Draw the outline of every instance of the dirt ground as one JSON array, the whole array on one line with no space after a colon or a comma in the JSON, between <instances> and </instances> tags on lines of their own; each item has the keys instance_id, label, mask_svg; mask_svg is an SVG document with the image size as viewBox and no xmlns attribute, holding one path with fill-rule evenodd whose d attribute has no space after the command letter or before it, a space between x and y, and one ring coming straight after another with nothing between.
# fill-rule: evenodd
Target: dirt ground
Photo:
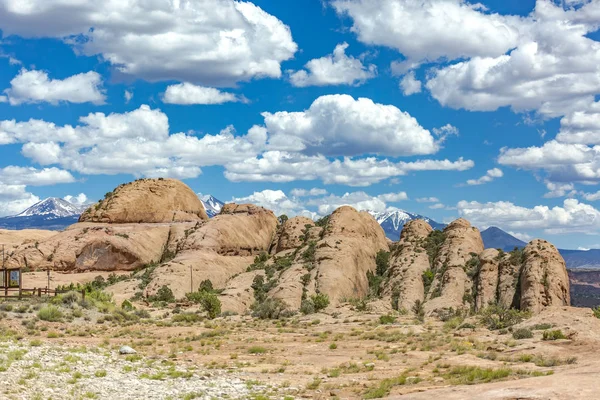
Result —
<instances>
[{"instance_id":1,"label":"dirt ground","mask_svg":"<svg viewBox=\"0 0 600 400\"><path fill-rule=\"evenodd\" d=\"M408 399L564 399L598 399L600 383L597 378L600 371L600 321L589 309L565 307L549 309L506 330L490 330L483 326L480 317L456 318L443 322L437 319L418 320L412 315L391 314L386 318L376 311L355 312L349 304L314 315L297 315L284 320L260 320L247 315L231 315L209 320L195 306L182 308L175 304L158 307L134 302L135 308L149 312L139 317L116 309L108 310L58 304L61 315L59 322L40 321L39 314L46 304L44 300L0 302L0 381L14 377L9 389L0 389L0 398L18 399L75 398L166 398L333 399L389 398ZM66 390L50 392L44 379L55 380L63 376ZM117 351L125 344L138 351L135 356L120 356ZM543 340L551 331L560 331L562 339ZM521 327L533 334L531 338L519 338L517 332ZM78 281L71 275L56 277L55 282ZM372 310L382 309L375 301L369 305ZM74 353L80 360L74 364L69 361ZM20 351L25 353L19 361L13 355ZM96 376L95 370L105 370L104 376ZM115 385L126 391L117 395Z\"/></svg>"}]
</instances>

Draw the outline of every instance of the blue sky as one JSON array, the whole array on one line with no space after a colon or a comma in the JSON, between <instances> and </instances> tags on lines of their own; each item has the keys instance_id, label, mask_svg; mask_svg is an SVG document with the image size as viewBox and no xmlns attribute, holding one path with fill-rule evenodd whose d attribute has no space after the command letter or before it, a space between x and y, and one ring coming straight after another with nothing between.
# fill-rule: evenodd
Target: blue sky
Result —
<instances>
[{"instance_id":1,"label":"blue sky","mask_svg":"<svg viewBox=\"0 0 600 400\"><path fill-rule=\"evenodd\" d=\"M0 215L10 215L48 196L96 200L119 184L143 176L170 176L182 179L196 191L225 200L254 202L286 214L322 215L343 204L379 211L400 208L446 222L462 215L481 228L496 225L525 239L541 236L564 248L600 248L600 214L598 210L600 174L600 61L600 2L592 0L485 1L478 3L455 0L308 0L299 3L265 0L246 3L229 0L166 0L153 3L131 0L127 8L117 1L49 0L0 0Z\"/></svg>"}]
</instances>

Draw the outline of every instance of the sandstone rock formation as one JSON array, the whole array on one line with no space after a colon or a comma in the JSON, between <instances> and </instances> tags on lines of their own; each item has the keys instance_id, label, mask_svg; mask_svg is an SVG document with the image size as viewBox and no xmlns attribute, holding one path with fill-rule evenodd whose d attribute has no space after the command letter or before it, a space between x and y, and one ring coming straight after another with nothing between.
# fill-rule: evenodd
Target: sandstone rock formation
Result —
<instances>
[{"instance_id":1,"label":"sandstone rock formation","mask_svg":"<svg viewBox=\"0 0 600 400\"><path fill-rule=\"evenodd\" d=\"M461 218L448 225L444 230L445 239L434 262L432 268L435 272L435 277L427 297L425 308L426 312L430 313L438 309L451 307L455 309L462 308L467 304L473 302L473 278L477 271L478 265L471 265L471 260L477 258L484 248L479 230L471 226L469 222Z\"/></svg>"},{"instance_id":2,"label":"sandstone rock formation","mask_svg":"<svg viewBox=\"0 0 600 400\"><path fill-rule=\"evenodd\" d=\"M390 261L389 279L384 288L384 294L391 297L397 298L397 307L402 309L411 310L417 301L423 302L425 298L425 284L423 276L430 268L429 257L425 248L425 243L432 230L431 226L422 220L412 220L405 225L400 237L400 241L396 250L391 254Z\"/></svg>"},{"instance_id":3,"label":"sandstone rock formation","mask_svg":"<svg viewBox=\"0 0 600 400\"><path fill-rule=\"evenodd\" d=\"M535 313L540 312L542 308L549 306L561 306L570 305L569 280L564 261L555 247L545 240L534 240L527 245L524 250L524 263L520 278L521 292L521 296L520 303L521 309L531 311Z\"/></svg>"},{"instance_id":4,"label":"sandstone rock formation","mask_svg":"<svg viewBox=\"0 0 600 400\"><path fill-rule=\"evenodd\" d=\"M147 294L152 295L163 285L169 285L176 297L181 298L190 290L190 279L197 284L191 288L196 289L200 282L207 279L211 281L216 288L224 288L231 277L246 271L247 267L252 263L254 257L264 252L268 252L274 239L278 225L278 220L271 211L261 207L249 205L226 204L219 215L187 231L184 238L178 243L176 253L173 259L157 268L150 283L147 288Z\"/></svg>"},{"instance_id":5,"label":"sandstone rock formation","mask_svg":"<svg viewBox=\"0 0 600 400\"><path fill-rule=\"evenodd\" d=\"M84 212L80 218L80 222L121 223L160 223L185 222L209 219L198 196L186 185L179 181L172 179L141 179L118 187L112 192L107 194L106 198Z\"/></svg>"},{"instance_id":6,"label":"sandstone rock formation","mask_svg":"<svg viewBox=\"0 0 600 400\"><path fill-rule=\"evenodd\" d=\"M0 244L5 245L5 255L9 254L21 245L31 243L29 244L34 244L37 242L43 241L57 234L57 231L39 230L32 229L16 230L6 230L0 229Z\"/></svg>"},{"instance_id":7,"label":"sandstone rock formation","mask_svg":"<svg viewBox=\"0 0 600 400\"><path fill-rule=\"evenodd\" d=\"M450 310L469 309L480 310L492 304L521 309L539 313L544 307L570 305L569 280L564 261L554 246L545 241L535 240L528 244L526 248L508 253L494 249L483 250L483 245L479 231L462 218L450 224L443 232L434 231L423 221L412 221L405 226L396 250L392 253L388 278L384 284L384 295L397 301L398 307L408 310L414 310L414 304L422 302L425 314L433 314Z\"/></svg>"},{"instance_id":8,"label":"sandstone rock formation","mask_svg":"<svg viewBox=\"0 0 600 400\"><path fill-rule=\"evenodd\" d=\"M281 234L280 234L276 250L277 253L285 250L294 249L300 246L303 242L304 229L305 230L307 226L314 226L314 221L306 217L295 217L286 221L283 225Z\"/></svg>"}]
</instances>

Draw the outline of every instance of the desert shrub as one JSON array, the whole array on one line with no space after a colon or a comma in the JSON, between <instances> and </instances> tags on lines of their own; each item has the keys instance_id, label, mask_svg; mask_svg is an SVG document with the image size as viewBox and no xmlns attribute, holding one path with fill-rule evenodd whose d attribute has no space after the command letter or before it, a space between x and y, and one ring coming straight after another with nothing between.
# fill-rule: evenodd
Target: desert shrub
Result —
<instances>
[{"instance_id":1,"label":"desert shrub","mask_svg":"<svg viewBox=\"0 0 600 400\"><path fill-rule=\"evenodd\" d=\"M279 223L283 225L284 224L289 220L289 217L287 215L283 214L282 215L278 217L278 219Z\"/></svg>"},{"instance_id":2,"label":"desert shrub","mask_svg":"<svg viewBox=\"0 0 600 400\"><path fill-rule=\"evenodd\" d=\"M207 280L202 281L199 287L198 291L200 292L205 291L210 292L214 291L212 281L207 279Z\"/></svg>"},{"instance_id":3,"label":"desert shrub","mask_svg":"<svg viewBox=\"0 0 600 400\"><path fill-rule=\"evenodd\" d=\"M134 308L131 302L127 300L124 300L121 305L121 308L124 310L128 311L132 311Z\"/></svg>"},{"instance_id":4,"label":"desert shrub","mask_svg":"<svg viewBox=\"0 0 600 400\"><path fill-rule=\"evenodd\" d=\"M436 258L442 245L446 238L446 235L441 230L435 230L430 233L426 239L425 244L425 249L429 257L430 265L433 265Z\"/></svg>"},{"instance_id":5,"label":"desert shrub","mask_svg":"<svg viewBox=\"0 0 600 400\"><path fill-rule=\"evenodd\" d=\"M376 258L376 271L377 275L382 276L386 275L389 269L389 262L390 252L384 251L385 250L381 250L377 253Z\"/></svg>"},{"instance_id":6,"label":"desert shrub","mask_svg":"<svg viewBox=\"0 0 600 400\"><path fill-rule=\"evenodd\" d=\"M40 320L52 322L60 321L62 317L62 313L61 312L57 307L50 305L43 307L38 311L37 316Z\"/></svg>"},{"instance_id":7,"label":"desert shrub","mask_svg":"<svg viewBox=\"0 0 600 400\"><path fill-rule=\"evenodd\" d=\"M217 295L213 292L203 292L200 300L200 304L202 308L208 315L210 319L216 318L221 312L221 303Z\"/></svg>"},{"instance_id":8,"label":"desert shrub","mask_svg":"<svg viewBox=\"0 0 600 400\"><path fill-rule=\"evenodd\" d=\"M531 327L532 330L547 330L553 327L553 325L549 323L543 323L539 324L536 324Z\"/></svg>"},{"instance_id":9,"label":"desert shrub","mask_svg":"<svg viewBox=\"0 0 600 400\"><path fill-rule=\"evenodd\" d=\"M424 293L428 293L429 290L433 282L435 276L434 272L430 269L427 270L422 273L422 277L424 288Z\"/></svg>"},{"instance_id":10,"label":"desert shrub","mask_svg":"<svg viewBox=\"0 0 600 400\"><path fill-rule=\"evenodd\" d=\"M172 291L167 285L162 285L158 290L156 294L156 295L150 297L151 301L160 301L170 303L175 301L175 297Z\"/></svg>"},{"instance_id":11,"label":"desert shrub","mask_svg":"<svg viewBox=\"0 0 600 400\"><path fill-rule=\"evenodd\" d=\"M529 312L506 308L500 305L490 305L481 311L480 316L481 321L488 329L493 330L504 329L521 322L530 316Z\"/></svg>"},{"instance_id":12,"label":"desert shrub","mask_svg":"<svg viewBox=\"0 0 600 400\"><path fill-rule=\"evenodd\" d=\"M517 247L515 247L509 254L509 262L513 265L518 265L522 264L524 260L525 254L523 250Z\"/></svg>"},{"instance_id":13,"label":"desert shrub","mask_svg":"<svg viewBox=\"0 0 600 400\"><path fill-rule=\"evenodd\" d=\"M170 319L174 322L192 323L200 321L201 319L199 315L194 313L186 312L184 313L180 313L175 315Z\"/></svg>"},{"instance_id":14,"label":"desert shrub","mask_svg":"<svg viewBox=\"0 0 600 400\"><path fill-rule=\"evenodd\" d=\"M593 313L596 318L600 318L600 306L597 307L592 309Z\"/></svg>"},{"instance_id":15,"label":"desert shrub","mask_svg":"<svg viewBox=\"0 0 600 400\"><path fill-rule=\"evenodd\" d=\"M300 312L306 315L312 314L316 312L315 310L315 306L312 300L308 299L306 299L301 302Z\"/></svg>"},{"instance_id":16,"label":"desert shrub","mask_svg":"<svg viewBox=\"0 0 600 400\"><path fill-rule=\"evenodd\" d=\"M310 241L306 250L302 253L302 257L305 262L315 262L316 260L316 241Z\"/></svg>"},{"instance_id":17,"label":"desert shrub","mask_svg":"<svg viewBox=\"0 0 600 400\"><path fill-rule=\"evenodd\" d=\"M13 305L11 304L6 303L2 303L1 305L0 303L0 309L1 311L10 312L13 310Z\"/></svg>"},{"instance_id":18,"label":"desert shrub","mask_svg":"<svg viewBox=\"0 0 600 400\"><path fill-rule=\"evenodd\" d=\"M547 330L543 332L543 336L542 339L545 340L550 341L562 339L566 339L566 337L561 330Z\"/></svg>"},{"instance_id":19,"label":"desert shrub","mask_svg":"<svg viewBox=\"0 0 600 400\"><path fill-rule=\"evenodd\" d=\"M282 301L278 299L267 299L262 302L255 302L251 307L252 312L252 316L257 318L264 319L276 319L291 317L294 313L287 309L287 305Z\"/></svg>"},{"instance_id":20,"label":"desert shrub","mask_svg":"<svg viewBox=\"0 0 600 400\"><path fill-rule=\"evenodd\" d=\"M529 329L525 328L521 328L514 331L513 332L513 338L518 340L521 339L526 339L534 337L533 336L533 332Z\"/></svg>"},{"instance_id":21,"label":"desert shrub","mask_svg":"<svg viewBox=\"0 0 600 400\"><path fill-rule=\"evenodd\" d=\"M315 295L311 296L311 299L314 304L315 308L315 311L318 312L326 308L329 304L330 303L328 295L320 293Z\"/></svg>"},{"instance_id":22,"label":"desert shrub","mask_svg":"<svg viewBox=\"0 0 600 400\"><path fill-rule=\"evenodd\" d=\"M80 300L81 296L81 294L74 291L71 291L61 295L61 302L66 305L71 305L76 303Z\"/></svg>"},{"instance_id":23,"label":"desert shrub","mask_svg":"<svg viewBox=\"0 0 600 400\"><path fill-rule=\"evenodd\" d=\"M416 300L412 308L413 313L414 313L419 320L422 321L424 320L425 314L423 302L419 301L421 300Z\"/></svg>"},{"instance_id":24,"label":"desert shrub","mask_svg":"<svg viewBox=\"0 0 600 400\"><path fill-rule=\"evenodd\" d=\"M347 299L347 300L352 306L355 311L363 312L371 310L370 309L370 307L368 303L368 299L366 298L349 298L351 299Z\"/></svg>"},{"instance_id":25,"label":"desert shrub","mask_svg":"<svg viewBox=\"0 0 600 400\"><path fill-rule=\"evenodd\" d=\"M381 315L379 319L381 325L382 324L392 324L396 321L396 317L390 314L385 314L387 315Z\"/></svg>"},{"instance_id":26,"label":"desert shrub","mask_svg":"<svg viewBox=\"0 0 600 400\"><path fill-rule=\"evenodd\" d=\"M323 217L319 219L315 222L315 225L319 227L326 227L329 221L330 215Z\"/></svg>"}]
</instances>

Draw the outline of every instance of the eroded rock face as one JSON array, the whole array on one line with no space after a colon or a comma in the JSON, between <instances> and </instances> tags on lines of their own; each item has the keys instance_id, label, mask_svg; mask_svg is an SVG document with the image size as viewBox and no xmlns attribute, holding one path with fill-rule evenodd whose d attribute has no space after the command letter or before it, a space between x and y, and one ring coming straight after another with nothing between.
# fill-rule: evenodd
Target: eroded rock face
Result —
<instances>
[{"instance_id":1,"label":"eroded rock face","mask_svg":"<svg viewBox=\"0 0 600 400\"><path fill-rule=\"evenodd\" d=\"M283 224L276 251L278 253L282 251L299 247L304 242L303 237L306 230L307 226L313 227L315 222L306 217L295 217L288 220Z\"/></svg>"},{"instance_id":2,"label":"eroded rock face","mask_svg":"<svg viewBox=\"0 0 600 400\"><path fill-rule=\"evenodd\" d=\"M199 197L186 185L180 181L172 179L142 179L118 187L104 199L84 212L80 218L80 222L119 223L164 223L209 220Z\"/></svg>"},{"instance_id":3,"label":"eroded rock face","mask_svg":"<svg viewBox=\"0 0 600 400\"><path fill-rule=\"evenodd\" d=\"M143 226L135 224L113 225L80 223L72 226L65 231L52 236L35 244L30 243L22 245L16 249L7 261L8 265L16 267L24 267L35 270L44 270L49 268L53 270L73 272L94 271L130 271L150 263L160 261L166 245L169 241L169 225Z\"/></svg>"},{"instance_id":4,"label":"eroded rock face","mask_svg":"<svg viewBox=\"0 0 600 400\"><path fill-rule=\"evenodd\" d=\"M343 206L334 211L331 215L323 233L323 239L318 242L316 248L316 255L317 271L316 275L318 291L329 295L330 301L335 304L345 297L365 297L368 293L367 271L376 271L375 258L378 251L382 250L389 251L388 244L383 230L374 218L368 212L358 212L353 207Z\"/></svg>"},{"instance_id":5,"label":"eroded rock face","mask_svg":"<svg viewBox=\"0 0 600 400\"><path fill-rule=\"evenodd\" d=\"M540 312L542 308L550 306L564 306L570 304L569 281L564 261L555 247L545 240L534 240L527 245L524 250L524 263L520 281L521 285L521 297L520 304L522 310L527 310L536 313Z\"/></svg>"},{"instance_id":6,"label":"eroded rock face","mask_svg":"<svg viewBox=\"0 0 600 400\"><path fill-rule=\"evenodd\" d=\"M187 231L184 239L180 241L177 247L177 253L173 259L156 269L152 280L147 288L147 295L153 295L162 285L169 285L176 297L183 297L191 288L196 290L201 281L208 279L212 282L215 288L223 288L227 285L230 278L245 271L259 253L267 253L276 234L278 223L277 219L271 211L261 207L250 205L227 204L219 215L208 221L198 224L194 228ZM190 279L198 284L190 288Z\"/></svg>"},{"instance_id":7,"label":"eroded rock face","mask_svg":"<svg viewBox=\"0 0 600 400\"><path fill-rule=\"evenodd\" d=\"M37 242L43 241L60 233L55 231L28 229L20 230L8 230L0 229L0 243L5 244L5 253L9 254L23 244L34 244Z\"/></svg>"},{"instance_id":8,"label":"eroded rock face","mask_svg":"<svg viewBox=\"0 0 600 400\"><path fill-rule=\"evenodd\" d=\"M398 299L398 307L407 310L412 310L416 301L423 302L425 298L423 274L430 269L429 258L424 245L427 238L433 230L429 224L422 220L412 220L405 225L400 237L400 241L396 251L391 254L390 259L389 279L384 288L384 295Z\"/></svg>"},{"instance_id":9,"label":"eroded rock face","mask_svg":"<svg viewBox=\"0 0 600 400\"><path fill-rule=\"evenodd\" d=\"M478 256L484 249L483 243L479 230L471 226L469 222L462 218L453 222L444 229L445 240L434 263L433 269L436 273L431 289L428 294L425 309L426 313L431 313L440 309L449 308L458 309L473 301L473 278L477 271L475 266L467 268L467 264L472 264L471 259Z\"/></svg>"},{"instance_id":10,"label":"eroded rock face","mask_svg":"<svg viewBox=\"0 0 600 400\"><path fill-rule=\"evenodd\" d=\"M489 305L497 302L498 291L499 271L500 258L498 250L494 249L488 249L479 254L480 263L480 267L477 284L476 310L481 310Z\"/></svg>"}]
</instances>

